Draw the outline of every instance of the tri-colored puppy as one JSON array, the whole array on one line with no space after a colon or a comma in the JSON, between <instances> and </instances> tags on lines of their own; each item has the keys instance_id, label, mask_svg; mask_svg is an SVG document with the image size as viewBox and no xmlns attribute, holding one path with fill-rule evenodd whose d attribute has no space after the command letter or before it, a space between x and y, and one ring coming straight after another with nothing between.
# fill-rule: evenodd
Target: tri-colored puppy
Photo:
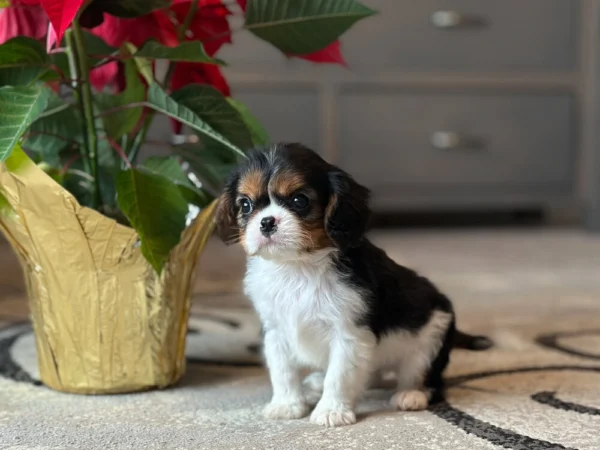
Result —
<instances>
[{"instance_id":1,"label":"tri-colored puppy","mask_svg":"<svg viewBox=\"0 0 600 450\"><path fill-rule=\"evenodd\" d=\"M264 350L273 388L273 398L264 411L267 418L292 419L304 417L310 411L308 397L318 399L310 419L313 423L331 426L351 424L356 421L354 410L358 398L383 371L392 370L397 373L397 389L390 402L399 410L420 410L441 397L443 383L442 374L448 362L451 348L485 349L492 344L487 338L467 335L456 330L452 303L430 281L411 270L397 264L364 236L370 218L369 191L341 169L329 164L311 150L299 144L278 144L264 150L252 152L244 163L230 176L219 202L216 219L218 235L227 243L241 242L248 256L245 291L255 306L264 327ZM315 371L304 380L309 396L303 394L301 372L305 367Z\"/></svg>"}]
</instances>

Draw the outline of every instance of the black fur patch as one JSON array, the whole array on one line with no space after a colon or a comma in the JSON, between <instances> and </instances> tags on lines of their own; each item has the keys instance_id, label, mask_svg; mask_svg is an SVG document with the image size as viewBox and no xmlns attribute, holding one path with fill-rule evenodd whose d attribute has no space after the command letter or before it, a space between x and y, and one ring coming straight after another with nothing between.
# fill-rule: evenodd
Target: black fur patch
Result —
<instances>
[{"instance_id":1,"label":"black fur patch","mask_svg":"<svg viewBox=\"0 0 600 450\"><path fill-rule=\"evenodd\" d=\"M414 271L396 263L383 251L364 238L358 246L341 252L337 260L337 268L351 284L366 294L365 298L368 303L367 314L361 318L359 324L367 327L374 333L378 340L390 333L401 330L407 330L416 333L428 323L434 311L438 310L449 313L454 316L452 305L449 299L439 291L431 282ZM439 400L439 392L443 387L442 375L448 363L454 339L455 327L453 318L445 335L443 345L425 377L425 386L433 390L433 400Z\"/></svg>"}]
</instances>

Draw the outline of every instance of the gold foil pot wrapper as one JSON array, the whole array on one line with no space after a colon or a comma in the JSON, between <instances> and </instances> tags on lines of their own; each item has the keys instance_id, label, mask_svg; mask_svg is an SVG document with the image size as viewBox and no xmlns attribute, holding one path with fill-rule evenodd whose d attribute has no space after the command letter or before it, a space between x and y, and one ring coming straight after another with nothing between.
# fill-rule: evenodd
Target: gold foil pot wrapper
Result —
<instances>
[{"instance_id":1,"label":"gold foil pot wrapper","mask_svg":"<svg viewBox=\"0 0 600 450\"><path fill-rule=\"evenodd\" d=\"M184 231L180 243L173 249L160 277L141 254L138 235L134 230L79 204L73 196L53 180L20 150L16 149L6 163L0 165L0 227L20 259L28 292L31 318L34 330L40 377L44 384L59 391L90 394L119 393L166 387L178 381L185 371L185 346L193 276L199 255L213 229L216 201L206 207Z\"/></svg>"}]
</instances>

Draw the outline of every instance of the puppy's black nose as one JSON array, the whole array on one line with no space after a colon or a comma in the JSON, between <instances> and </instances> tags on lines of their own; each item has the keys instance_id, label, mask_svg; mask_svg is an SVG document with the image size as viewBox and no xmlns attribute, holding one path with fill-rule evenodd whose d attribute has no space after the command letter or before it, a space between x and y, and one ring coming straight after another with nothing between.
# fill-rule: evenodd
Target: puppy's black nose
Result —
<instances>
[{"instance_id":1,"label":"puppy's black nose","mask_svg":"<svg viewBox=\"0 0 600 450\"><path fill-rule=\"evenodd\" d=\"M275 226L276 221L274 217L273 216L269 216L261 219L260 226L260 230L263 235L267 237L273 234L276 230L276 224Z\"/></svg>"}]
</instances>

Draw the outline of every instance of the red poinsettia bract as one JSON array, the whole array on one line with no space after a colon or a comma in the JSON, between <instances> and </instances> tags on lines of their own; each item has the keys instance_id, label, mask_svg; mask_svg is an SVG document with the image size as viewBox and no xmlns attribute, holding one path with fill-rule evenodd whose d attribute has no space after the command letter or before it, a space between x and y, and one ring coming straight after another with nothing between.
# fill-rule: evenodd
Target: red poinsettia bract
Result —
<instances>
[{"instance_id":1,"label":"red poinsettia bract","mask_svg":"<svg viewBox=\"0 0 600 450\"><path fill-rule=\"evenodd\" d=\"M179 42L177 34L179 27L184 23L192 4L191 0L174 0L169 9L155 11L147 15L132 19L121 19L105 14L103 23L90 31L102 38L111 46L118 47L125 42L130 42L138 47L148 40L153 39L166 46L176 46ZM223 44L231 42L231 34L227 18L230 12L219 0L200 0L183 40L203 42L207 54L213 56ZM229 89L217 66L198 63L185 63L186 71L178 67L181 63L176 63L174 77L180 82L171 86L172 90L192 82L199 82L203 79L211 79L220 81L216 88L227 93ZM94 71L92 81L97 88L101 89L107 84L115 80L117 69L116 63L110 63ZM211 76L199 76L207 72ZM186 83L186 74L188 79Z\"/></svg>"},{"instance_id":2,"label":"red poinsettia bract","mask_svg":"<svg viewBox=\"0 0 600 450\"><path fill-rule=\"evenodd\" d=\"M60 42L65 31L71 24L82 5L85 0L42 0L37 3L40 3L45 11L53 27L56 34L56 41ZM25 0L33 4L36 0Z\"/></svg>"},{"instance_id":3,"label":"red poinsettia bract","mask_svg":"<svg viewBox=\"0 0 600 450\"><path fill-rule=\"evenodd\" d=\"M45 37L48 29L48 20L46 14L41 6L36 4L31 5L24 0L13 0L11 6L0 9L0 44L8 40L18 36L25 36L40 40Z\"/></svg>"},{"instance_id":4,"label":"red poinsettia bract","mask_svg":"<svg viewBox=\"0 0 600 450\"><path fill-rule=\"evenodd\" d=\"M22 35L40 39L46 35L48 19L50 21L59 43L65 31L70 25L85 0L12 0L11 6L0 11L0 43L18 35Z\"/></svg>"},{"instance_id":5,"label":"red poinsettia bract","mask_svg":"<svg viewBox=\"0 0 600 450\"><path fill-rule=\"evenodd\" d=\"M140 17L129 19L120 18L105 14L102 24L89 31L100 37L108 44L117 48L127 41L138 47L151 38L169 46L178 45L175 26L166 14L160 10ZM101 90L107 85L114 84L118 92L120 83L116 83L120 65L116 62L110 62L93 70L90 75L91 81L96 89Z\"/></svg>"}]
</instances>

